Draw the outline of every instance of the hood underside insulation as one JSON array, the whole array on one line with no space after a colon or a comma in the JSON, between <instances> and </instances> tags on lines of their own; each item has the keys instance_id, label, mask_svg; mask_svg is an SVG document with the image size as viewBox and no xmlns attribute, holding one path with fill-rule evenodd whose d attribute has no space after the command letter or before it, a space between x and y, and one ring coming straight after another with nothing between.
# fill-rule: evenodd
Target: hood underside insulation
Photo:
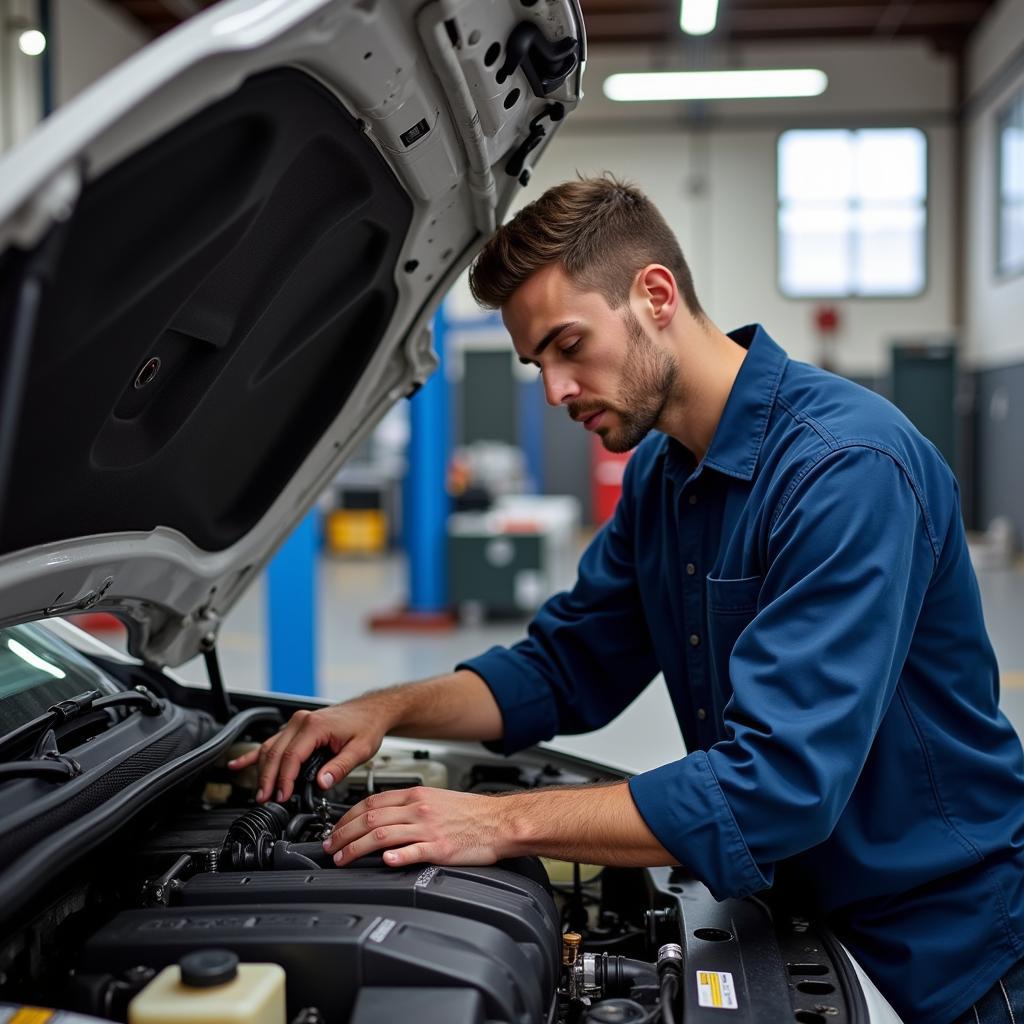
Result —
<instances>
[{"instance_id":1,"label":"hood underside insulation","mask_svg":"<svg viewBox=\"0 0 1024 1024\"><path fill-rule=\"evenodd\" d=\"M0 336L8 337L26 278L43 251L48 269L35 326L0 528L0 553L84 535L171 527L208 552L230 547L258 521L341 410L387 328L397 301L394 267L413 214L409 197L356 121L326 89L300 70L283 67L248 79L235 93L190 119L86 186L70 222L53 231L34 255L9 251L0 261Z\"/></svg>"}]
</instances>

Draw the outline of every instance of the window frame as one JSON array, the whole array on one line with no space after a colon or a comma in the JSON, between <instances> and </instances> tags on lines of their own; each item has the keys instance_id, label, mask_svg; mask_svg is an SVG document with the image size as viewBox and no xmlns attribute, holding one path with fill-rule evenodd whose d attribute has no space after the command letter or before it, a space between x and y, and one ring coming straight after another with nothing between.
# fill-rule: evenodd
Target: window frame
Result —
<instances>
[{"instance_id":1,"label":"window frame","mask_svg":"<svg viewBox=\"0 0 1024 1024\"><path fill-rule=\"evenodd\" d=\"M915 123L883 124L869 124L859 123L854 126L847 124L817 125L792 125L778 132L775 139L775 272L775 285L777 293L787 301L808 303L857 300L863 302L902 302L921 299L928 293L931 281L932 180L931 151L932 140L926 127ZM802 295L788 292L781 281L783 233L780 226L780 217L783 205L779 192L781 183L779 150L782 137L790 131L840 131L856 134L862 131L901 130L912 129L920 132L924 142L924 169L925 195L921 205L924 213L922 264L923 273L921 287L916 291L897 294L865 294L854 291L834 292Z\"/></svg>"},{"instance_id":2,"label":"window frame","mask_svg":"<svg viewBox=\"0 0 1024 1024\"><path fill-rule=\"evenodd\" d=\"M994 234L994 254L995 277L998 282L1009 281L1024 275L1024 254L1017 264L1007 267L1002 263L1003 219L1003 193L1002 152L1004 132L1010 120L1018 109L1024 126L1024 85L1020 85L1010 96L1006 103L997 108L995 112L995 131L994 135L995 151Z\"/></svg>"}]
</instances>

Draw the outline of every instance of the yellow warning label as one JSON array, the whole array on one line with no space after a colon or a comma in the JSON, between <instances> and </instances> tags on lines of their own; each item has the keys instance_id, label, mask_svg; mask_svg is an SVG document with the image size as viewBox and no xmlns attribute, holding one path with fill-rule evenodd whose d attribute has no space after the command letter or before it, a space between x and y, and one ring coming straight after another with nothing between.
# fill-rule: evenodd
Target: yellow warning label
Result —
<instances>
[{"instance_id":1,"label":"yellow warning label","mask_svg":"<svg viewBox=\"0 0 1024 1024\"><path fill-rule=\"evenodd\" d=\"M738 1009L738 1004L736 997L732 974L728 972L696 971L699 1006L729 1009Z\"/></svg>"},{"instance_id":2,"label":"yellow warning label","mask_svg":"<svg viewBox=\"0 0 1024 1024\"><path fill-rule=\"evenodd\" d=\"M33 1007L21 1007L9 1020L9 1024L45 1024L54 1017L55 1011L48 1009Z\"/></svg>"}]
</instances>

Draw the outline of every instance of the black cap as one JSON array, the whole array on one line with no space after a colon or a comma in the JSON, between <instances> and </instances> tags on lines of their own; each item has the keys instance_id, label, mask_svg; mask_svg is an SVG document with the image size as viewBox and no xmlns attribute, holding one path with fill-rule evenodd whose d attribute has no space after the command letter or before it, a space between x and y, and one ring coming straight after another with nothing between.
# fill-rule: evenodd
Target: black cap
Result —
<instances>
[{"instance_id":1,"label":"black cap","mask_svg":"<svg viewBox=\"0 0 1024 1024\"><path fill-rule=\"evenodd\" d=\"M190 987L201 988L212 987L230 982L237 976L239 959L235 953L224 949L209 949L192 952L182 957L179 961L182 983Z\"/></svg>"}]
</instances>

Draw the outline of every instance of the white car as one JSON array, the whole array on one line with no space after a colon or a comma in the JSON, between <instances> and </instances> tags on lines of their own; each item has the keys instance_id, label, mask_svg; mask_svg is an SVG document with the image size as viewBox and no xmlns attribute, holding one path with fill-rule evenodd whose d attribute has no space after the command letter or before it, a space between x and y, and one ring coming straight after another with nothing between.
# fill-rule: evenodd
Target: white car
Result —
<instances>
[{"instance_id":1,"label":"white car","mask_svg":"<svg viewBox=\"0 0 1024 1024\"><path fill-rule=\"evenodd\" d=\"M368 791L424 784L485 792L622 777L616 771L539 747L509 760L468 745L389 741L379 756L324 795L309 780L286 805L255 805L253 773L226 772L227 755L263 739L305 701L224 691L215 651L221 620L348 455L393 403L415 391L434 367L428 323L442 295L503 217L559 123L579 103L586 42L576 0L234 0L213 7L136 55L53 116L0 163L0 1002L0 1020L241 1020L384 1024L415 1016L419 1024L538 1024L575 1021L885 1022L896 1018L828 931L757 899L719 903L681 869L617 870L525 859L488 868L385 869L379 857L336 870L319 845L325 826ZM118 655L60 618L84 610L112 611L128 625L128 655ZM200 652L207 656L211 689L182 686L172 670Z\"/></svg>"}]
</instances>

